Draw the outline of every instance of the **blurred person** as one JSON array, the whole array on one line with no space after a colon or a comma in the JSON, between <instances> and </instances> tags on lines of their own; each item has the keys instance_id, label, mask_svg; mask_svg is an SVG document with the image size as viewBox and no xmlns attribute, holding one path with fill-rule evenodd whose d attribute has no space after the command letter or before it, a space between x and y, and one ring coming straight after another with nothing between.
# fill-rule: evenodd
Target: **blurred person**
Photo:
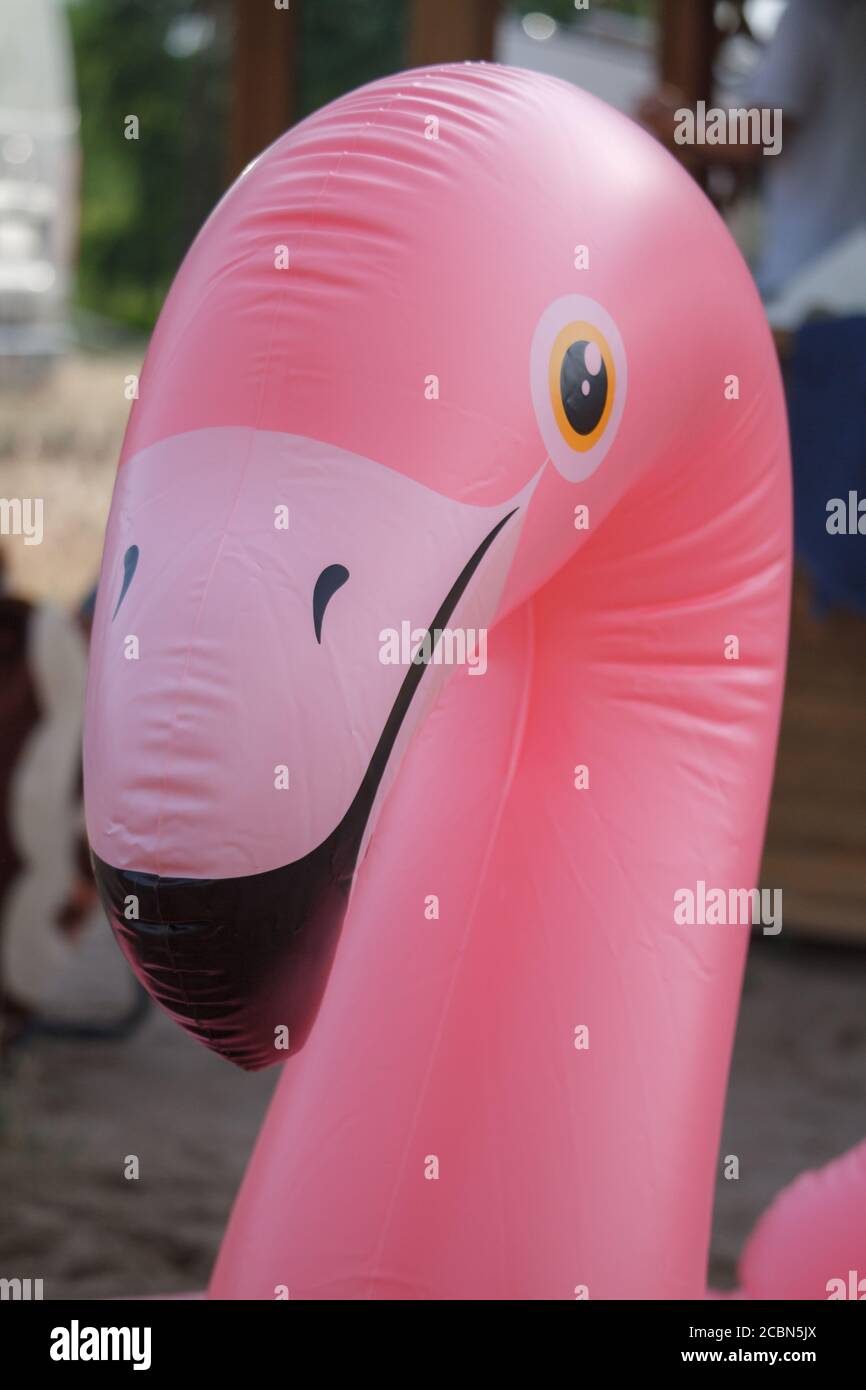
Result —
<instances>
[{"instance_id":1,"label":"blurred person","mask_svg":"<svg viewBox=\"0 0 866 1390\"><path fill-rule=\"evenodd\" d=\"M789 0L774 36L767 47L757 71L737 98L737 106L782 110L782 148L777 155L765 156L761 144L713 144L681 146L675 144L676 113L685 106L680 93L669 87L647 97L638 108L638 118L691 166L724 165L734 169L760 168L763 179L764 224L761 251L754 271L764 299L774 298L801 269L859 225L866 225L866 180L863 176L863 152L866 147L866 0Z\"/></svg>"},{"instance_id":2,"label":"blurred person","mask_svg":"<svg viewBox=\"0 0 866 1390\"><path fill-rule=\"evenodd\" d=\"M86 680L86 644L78 624L60 609L15 596L6 590L0 551L0 1051L4 1050L39 1012L40 1006L73 949L74 939L95 903L83 832L80 763L80 739Z\"/></svg>"}]
</instances>

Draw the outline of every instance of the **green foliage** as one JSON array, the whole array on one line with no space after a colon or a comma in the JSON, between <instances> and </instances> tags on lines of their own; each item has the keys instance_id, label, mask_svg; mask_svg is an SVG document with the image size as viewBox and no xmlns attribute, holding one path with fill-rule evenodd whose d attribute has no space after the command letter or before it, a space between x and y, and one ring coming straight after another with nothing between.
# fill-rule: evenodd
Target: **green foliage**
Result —
<instances>
[{"instance_id":1,"label":"green foliage","mask_svg":"<svg viewBox=\"0 0 866 1390\"><path fill-rule=\"evenodd\" d=\"M218 40L188 57L174 57L165 47L172 23L192 10L188 0L76 0L69 10L75 54L83 156L81 241L78 286L79 303L93 312L144 329L151 328L178 265L192 237L222 191L228 92L227 44ZM139 117L139 139L125 139L125 121L130 114Z\"/></svg>"},{"instance_id":2,"label":"green foliage","mask_svg":"<svg viewBox=\"0 0 866 1390\"><path fill-rule=\"evenodd\" d=\"M231 0L68 0L76 62L83 151L83 197L78 299L90 311L144 330L151 328L179 264L194 235L224 190L231 81ZM403 67L409 0L302 0L298 105L301 117L356 86ZM180 20L202 14L213 21L213 41L183 57L168 41ZM507 0L518 13L540 10L564 23L581 19L571 0ZM651 13L656 0L593 0L593 11L603 6L633 13ZM131 115L139 117L139 140L124 139L124 120Z\"/></svg>"},{"instance_id":3,"label":"green foliage","mask_svg":"<svg viewBox=\"0 0 866 1390\"><path fill-rule=\"evenodd\" d=\"M84 308L135 327L151 328L184 252L224 189L231 82L231 6L228 0L71 0L69 9L75 53L84 161L78 300ZM299 78L299 115L307 114L349 89L402 66L407 0L307 0L302 9L302 36ZM174 57L165 45L173 24L187 16L204 13L215 21L215 41L188 57ZM129 114L139 117L140 139L124 139L124 121Z\"/></svg>"},{"instance_id":4,"label":"green foliage","mask_svg":"<svg viewBox=\"0 0 866 1390\"><path fill-rule=\"evenodd\" d=\"M408 9L407 0L305 0L301 13L302 25L299 97L300 116L306 115L353 88L403 67L406 25Z\"/></svg>"},{"instance_id":5,"label":"green foliage","mask_svg":"<svg viewBox=\"0 0 866 1390\"><path fill-rule=\"evenodd\" d=\"M69 9L75 54L84 162L78 301L85 309L138 328L151 329L185 250L224 189L231 82L231 6L228 0L70 0ZM299 80L299 115L304 115L351 88L401 67L407 0L306 0L302 10L302 41ZM215 41L191 56L174 57L165 44L174 24L192 14L206 14L215 21ZM140 139L124 139L124 121L129 114L139 117Z\"/></svg>"},{"instance_id":6,"label":"green foliage","mask_svg":"<svg viewBox=\"0 0 866 1390\"><path fill-rule=\"evenodd\" d=\"M573 0L508 0L509 7L521 14L536 12L547 14L560 23L566 24L572 21L579 22L583 15L605 9L631 15L650 17L654 16L657 6L657 0L591 0L590 9L577 11Z\"/></svg>"}]
</instances>

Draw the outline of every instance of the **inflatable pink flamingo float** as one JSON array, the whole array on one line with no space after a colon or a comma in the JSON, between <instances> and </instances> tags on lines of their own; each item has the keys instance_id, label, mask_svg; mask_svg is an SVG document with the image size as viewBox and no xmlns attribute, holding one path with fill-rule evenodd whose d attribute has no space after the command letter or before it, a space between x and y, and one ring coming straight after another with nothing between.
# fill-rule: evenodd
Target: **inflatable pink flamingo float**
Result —
<instances>
[{"instance_id":1,"label":"inflatable pink flamingo float","mask_svg":"<svg viewBox=\"0 0 866 1390\"><path fill-rule=\"evenodd\" d=\"M702 1296L722 1109L749 925L680 925L674 895L703 884L747 892L756 881L774 758L785 658L790 562L790 509L784 405L772 342L750 277L716 213L680 167L635 125L565 83L519 70L465 64L397 75L345 97L286 134L247 170L206 223L181 269L152 341L125 442L108 529L93 639L86 733L87 823L103 900L123 950L153 996L204 1044L247 1069L289 1059L235 1207L209 1291L214 1299L688 1298ZM824 1297L823 1281L866 1243L851 1218L852 1194L866 1184L857 1156L785 1198L760 1231L746 1291L759 1296L775 1278L799 1295ZM792 1275L784 1242L809 1228L812 1253Z\"/></svg>"}]
</instances>

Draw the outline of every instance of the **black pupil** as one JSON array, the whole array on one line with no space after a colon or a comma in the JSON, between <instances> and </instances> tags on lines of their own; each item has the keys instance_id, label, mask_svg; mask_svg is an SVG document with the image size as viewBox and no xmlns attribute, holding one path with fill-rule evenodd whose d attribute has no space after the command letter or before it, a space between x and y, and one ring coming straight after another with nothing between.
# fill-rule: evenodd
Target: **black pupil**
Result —
<instances>
[{"instance_id":1,"label":"black pupil","mask_svg":"<svg viewBox=\"0 0 866 1390\"><path fill-rule=\"evenodd\" d=\"M564 412L569 423L576 433L588 436L597 426L601 418L607 401L608 383L606 367L603 358L594 376L588 371L585 358L586 350L590 345L586 340L579 340L570 345L563 358L560 375L560 388Z\"/></svg>"}]
</instances>

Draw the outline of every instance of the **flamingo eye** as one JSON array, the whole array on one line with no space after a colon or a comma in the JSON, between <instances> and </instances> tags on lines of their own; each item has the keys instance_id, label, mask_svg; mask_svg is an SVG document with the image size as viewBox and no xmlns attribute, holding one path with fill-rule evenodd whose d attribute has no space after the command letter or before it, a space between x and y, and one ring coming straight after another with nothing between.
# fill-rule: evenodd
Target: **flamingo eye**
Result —
<instances>
[{"instance_id":1,"label":"flamingo eye","mask_svg":"<svg viewBox=\"0 0 866 1390\"><path fill-rule=\"evenodd\" d=\"M589 449L601 435L609 418L616 385L615 369L609 346L601 333L587 323L574 323L565 328L555 342L550 361L550 387L553 410L561 434L572 447L582 451Z\"/></svg>"},{"instance_id":2,"label":"flamingo eye","mask_svg":"<svg viewBox=\"0 0 866 1390\"><path fill-rule=\"evenodd\" d=\"M539 427L550 456L559 472L573 482L589 476L598 466L612 442L624 405L626 378L625 355L616 326L600 305L581 296L566 296L552 304L541 317L534 336L531 355L531 386Z\"/></svg>"}]
</instances>

